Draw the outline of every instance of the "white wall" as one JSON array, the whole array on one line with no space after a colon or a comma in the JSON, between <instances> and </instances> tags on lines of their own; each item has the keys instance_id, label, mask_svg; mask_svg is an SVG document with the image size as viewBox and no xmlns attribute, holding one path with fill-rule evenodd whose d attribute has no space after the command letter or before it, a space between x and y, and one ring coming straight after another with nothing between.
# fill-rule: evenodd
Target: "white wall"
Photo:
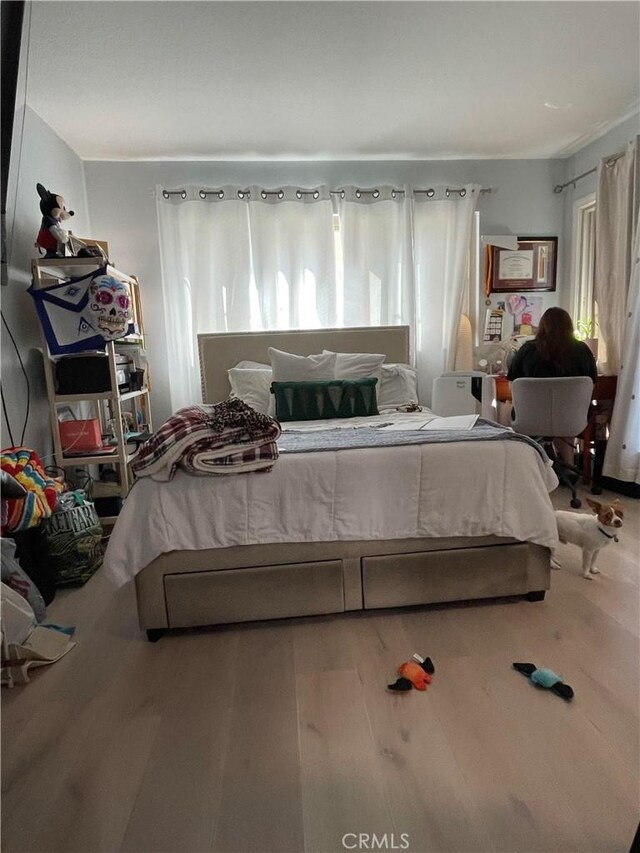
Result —
<instances>
[{"instance_id":1,"label":"white wall","mask_svg":"<svg viewBox=\"0 0 640 853\"><path fill-rule=\"evenodd\" d=\"M640 115L637 113L613 128L607 133L562 162L563 168L562 175L558 183L564 183L598 166L600 160L620 152L640 131ZM562 303L567 310L571 310L571 250L573 219L573 207L575 202L594 192L597 186L597 173L594 172L577 182L575 186L571 185L565 188L562 194L563 204L563 241L567 250L564 255L563 278L567 285L563 290Z\"/></svg>"},{"instance_id":2,"label":"white wall","mask_svg":"<svg viewBox=\"0 0 640 853\"><path fill-rule=\"evenodd\" d=\"M606 134L583 148L570 157L563 161L564 166L562 183L597 166L600 159L619 153L640 131L640 114L637 113L613 128ZM597 176L595 173L584 178L578 182L575 189L571 186L565 189L563 195L569 198L573 195L578 198L595 191L597 183Z\"/></svg>"},{"instance_id":3,"label":"white wall","mask_svg":"<svg viewBox=\"0 0 640 853\"><path fill-rule=\"evenodd\" d=\"M75 215L68 226L80 236L91 233L88 211L83 162L30 108L24 106L16 112L16 131L12 148L10 192L7 202L7 217L13 228L8 235L8 286L1 289L2 312L14 335L31 384L31 405L24 443L42 455L51 453L51 440L45 383L40 353L41 341L38 322L32 299L26 291L31 282L31 260L38 255L34 245L40 225L41 217L36 182L63 196ZM1 345L2 369L2 386L14 440L19 442L27 404L26 386L15 350L3 326ZM1 436L2 447L9 446L10 441L4 417L2 413Z\"/></svg>"},{"instance_id":4,"label":"white wall","mask_svg":"<svg viewBox=\"0 0 640 853\"><path fill-rule=\"evenodd\" d=\"M170 414L167 378L170 368L166 355L155 194L156 185L175 188L191 182L213 186L231 183L276 186L289 183L310 186L323 183L334 187L351 183L366 187L384 183L400 186L407 182L419 186L446 183L454 187L472 181L495 190L480 199L482 233L547 236L560 235L562 224L562 198L553 193L553 186L562 176L562 162L545 160L484 160L480 161L398 161L246 162L84 162L94 238L108 240L112 262L124 271L137 274L141 280L148 348L153 378L153 412L156 425ZM547 304L555 304L558 298L555 293L544 297Z\"/></svg>"}]
</instances>

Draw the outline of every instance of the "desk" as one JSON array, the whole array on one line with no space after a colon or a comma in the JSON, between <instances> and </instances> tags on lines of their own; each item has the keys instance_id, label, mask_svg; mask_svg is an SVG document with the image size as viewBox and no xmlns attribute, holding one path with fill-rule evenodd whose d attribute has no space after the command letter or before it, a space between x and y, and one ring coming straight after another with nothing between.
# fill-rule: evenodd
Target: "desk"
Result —
<instances>
[{"instance_id":1,"label":"desk","mask_svg":"<svg viewBox=\"0 0 640 853\"><path fill-rule=\"evenodd\" d=\"M602 465L606 440L605 430L608 423L615 398L617 386L617 375L599 375L595 384L592 398L594 402L590 410L587 427L579 437L583 443L582 466L583 482L588 485L591 481L591 445L595 446L594 469L594 479L598 479ZM504 403L511 402L511 394L510 383L505 376L498 376L494 379L496 383L496 400ZM597 434L602 431L602 435Z\"/></svg>"}]
</instances>

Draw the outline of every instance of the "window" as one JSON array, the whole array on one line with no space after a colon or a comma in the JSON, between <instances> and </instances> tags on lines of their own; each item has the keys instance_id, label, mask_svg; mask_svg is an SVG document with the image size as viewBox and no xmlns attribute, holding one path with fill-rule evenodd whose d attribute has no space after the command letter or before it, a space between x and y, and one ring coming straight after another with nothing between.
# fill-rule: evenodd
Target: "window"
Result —
<instances>
[{"instance_id":1,"label":"window","mask_svg":"<svg viewBox=\"0 0 640 853\"><path fill-rule=\"evenodd\" d=\"M598 338L598 361L606 361L606 343L598 333L598 307L594 292L595 252L595 217L596 207L595 192L576 201L573 210L573 232L572 289L573 295L572 314L577 337L583 340Z\"/></svg>"},{"instance_id":2,"label":"window","mask_svg":"<svg viewBox=\"0 0 640 853\"><path fill-rule=\"evenodd\" d=\"M572 315L577 329L579 323L583 327L589 324L595 325L596 307L594 297L595 237L595 194L591 194L575 202L573 213L573 255L572 278L573 300ZM591 333L590 337L596 336Z\"/></svg>"},{"instance_id":3,"label":"window","mask_svg":"<svg viewBox=\"0 0 640 853\"><path fill-rule=\"evenodd\" d=\"M574 321L583 323L594 315L593 278L595 263L596 205L595 192L578 200L573 206L573 267L571 276L573 287L573 315Z\"/></svg>"}]
</instances>

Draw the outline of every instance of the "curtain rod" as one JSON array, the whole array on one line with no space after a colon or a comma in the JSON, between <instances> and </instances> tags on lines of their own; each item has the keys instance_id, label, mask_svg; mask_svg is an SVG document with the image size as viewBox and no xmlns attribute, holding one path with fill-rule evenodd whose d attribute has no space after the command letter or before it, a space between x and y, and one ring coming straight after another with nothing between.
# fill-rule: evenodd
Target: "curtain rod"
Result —
<instances>
[{"instance_id":1,"label":"curtain rod","mask_svg":"<svg viewBox=\"0 0 640 853\"><path fill-rule=\"evenodd\" d=\"M355 187L355 196L370 195L377 199L381 191L375 187L367 189ZM165 199L175 196L180 196L185 200L187 196L186 188L174 190L162 189L162 194ZM224 190L213 190L209 191L200 189L198 193L200 198L205 199L210 195L216 195L220 200L224 198ZM434 196L436 191L433 187L426 189L413 189L413 194L423 194L430 198ZM466 188L454 188L446 187L445 192L447 196L454 193L464 197L466 193ZM270 196L278 196L282 198L284 194L282 190L262 190L261 194L263 198ZM297 190L296 195L300 198L304 195L313 195L316 199L319 195L318 190ZM238 190L238 196L242 198L250 196L250 189ZM345 196L345 189L329 190L329 194ZM392 196L405 194L405 189L393 188L391 192ZM493 192L494 188L481 188L479 194L489 194Z\"/></svg>"},{"instance_id":2,"label":"curtain rod","mask_svg":"<svg viewBox=\"0 0 640 853\"><path fill-rule=\"evenodd\" d=\"M575 185L576 182L587 176L597 172L598 167L596 166L578 176L575 177L565 183L555 185L553 191L557 194L562 193L565 188L571 185ZM616 161L625 155L625 151L613 155L607 159L606 164L607 167L611 167Z\"/></svg>"}]
</instances>

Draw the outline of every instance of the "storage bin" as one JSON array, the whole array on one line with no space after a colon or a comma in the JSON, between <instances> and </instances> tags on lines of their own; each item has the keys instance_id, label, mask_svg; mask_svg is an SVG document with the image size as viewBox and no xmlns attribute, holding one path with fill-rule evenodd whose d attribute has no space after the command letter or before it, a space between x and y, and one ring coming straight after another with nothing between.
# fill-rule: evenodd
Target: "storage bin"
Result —
<instances>
[{"instance_id":1,"label":"storage bin","mask_svg":"<svg viewBox=\"0 0 640 853\"><path fill-rule=\"evenodd\" d=\"M92 418L84 420L78 419L59 421L60 439L63 451L67 450L80 451L94 451L102 446L102 439L100 425L98 418Z\"/></svg>"},{"instance_id":2,"label":"storage bin","mask_svg":"<svg viewBox=\"0 0 640 853\"><path fill-rule=\"evenodd\" d=\"M93 354L89 355L75 355L62 357L55 364L56 392L62 395L88 393L99 393L109 391L111 387L108 356L104 354Z\"/></svg>"}]
</instances>

